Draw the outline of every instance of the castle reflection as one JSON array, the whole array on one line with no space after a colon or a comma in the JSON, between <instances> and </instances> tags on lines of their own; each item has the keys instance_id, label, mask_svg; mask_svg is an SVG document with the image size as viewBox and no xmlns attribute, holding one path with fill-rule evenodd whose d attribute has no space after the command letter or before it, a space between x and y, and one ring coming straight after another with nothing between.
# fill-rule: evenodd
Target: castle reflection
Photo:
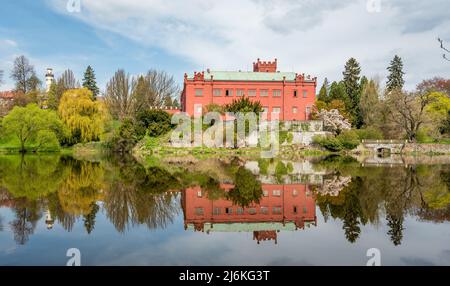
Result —
<instances>
[{"instance_id":1,"label":"castle reflection","mask_svg":"<svg viewBox=\"0 0 450 286\"><path fill-rule=\"evenodd\" d=\"M186 230L200 231L208 234L211 232L253 232L253 239L259 244L261 241L272 240L277 244L277 234L281 231L294 231L308 227L317 225L317 221L314 195L309 189L308 185L302 184L262 184L262 196L259 201L244 207L234 203L225 196L216 200L208 198L208 191L204 191L201 187L193 187L185 189L182 193L182 204L184 215L184 226ZM225 193L229 193L235 186L231 184L221 184L220 187Z\"/></svg>"}]
</instances>

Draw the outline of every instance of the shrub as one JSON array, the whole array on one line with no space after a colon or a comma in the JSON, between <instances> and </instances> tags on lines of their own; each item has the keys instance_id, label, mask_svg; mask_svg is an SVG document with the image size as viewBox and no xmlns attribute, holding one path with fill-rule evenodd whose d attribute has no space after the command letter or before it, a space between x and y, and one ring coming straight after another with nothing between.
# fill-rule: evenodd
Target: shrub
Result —
<instances>
[{"instance_id":1,"label":"shrub","mask_svg":"<svg viewBox=\"0 0 450 286\"><path fill-rule=\"evenodd\" d=\"M366 139L379 140L383 139L383 135L381 131L378 129L374 127L367 127L367 128L355 130L360 140Z\"/></svg>"},{"instance_id":2,"label":"shrub","mask_svg":"<svg viewBox=\"0 0 450 286\"><path fill-rule=\"evenodd\" d=\"M343 146L340 140L339 141L336 137L330 136L325 136L327 137L321 136L314 136L313 141L314 144L316 144L333 152L337 152L343 150L344 147Z\"/></svg>"},{"instance_id":3,"label":"shrub","mask_svg":"<svg viewBox=\"0 0 450 286\"><path fill-rule=\"evenodd\" d=\"M224 112L224 110L223 106L217 104L211 103L212 104L208 104L206 107L207 112L217 112L223 114Z\"/></svg>"},{"instance_id":4,"label":"shrub","mask_svg":"<svg viewBox=\"0 0 450 286\"><path fill-rule=\"evenodd\" d=\"M336 138L342 145L345 149L350 150L354 149L359 145L360 141L357 133L353 130L346 130L339 134Z\"/></svg>"},{"instance_id":5,"label":"shrub","mask_svg":"<svg viewBox=\"0 0 450 286\"><path fill-rule=\"evenodd\" d=\"M170 114L164 111L160 110L147 110L140 112L137 116L137 123L141 126L148 131L148 135L152 137L156 137L164 134L168 132L172 127Z\"/></svg>"},{"instance_id":6,"label":"shrub","mask_svg":"<svg viewBox=\"0 0 450 286\"><path fill-rule=\"evenodd\" d=\"M146 132L142 132L142 127L135 123L130 119L125 119L114 136L111 143L113 152L122 153L126 153L130 152L137 143L142 139Z\"/></svg>"},{"instance_id":7,"label":"shrub","mask_svg":"<svg viewBox=\"0 0 450 286\"><path fill-rule=\"evenodd\" d=\"M245 113L249 112L253 112L257 114L257 115L261 112L263 111L262 104L258 101L252 101L248 98L246 97L242 97L241 99L235 100L230 104L225 105L224 110L230 112L234 112L236 113L241 112Z\"/></svg>"}]
</instances>

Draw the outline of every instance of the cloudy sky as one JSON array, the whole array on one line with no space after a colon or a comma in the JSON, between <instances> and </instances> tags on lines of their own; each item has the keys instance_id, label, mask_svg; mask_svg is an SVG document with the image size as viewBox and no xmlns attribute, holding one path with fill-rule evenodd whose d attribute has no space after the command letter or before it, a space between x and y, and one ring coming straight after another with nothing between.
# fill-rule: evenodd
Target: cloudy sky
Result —
<instances>
[{"instance_id":1,"label":"cloudy sky","mask_svg":"<svg viewBox=\"0 0 450 286\"><path fill-rule=\"evenodd\" d=\"M411 89L423 79L435 76L450 77L450 62L443 60L437 37L441 37L450 45L450 1L444 0L231 0L46 0L37 1L17 0L4 0L2 4L0 22L0 69L5 71L3 90L14 87L9 74L15 56L23 54L29 58L42 78L46 67L53 67L58 76L66 68L73 69L79 79L88 64L94 66L101 89L117 68L123 68L132 74L142 73L151 68L161 69L173 74L181 84L184 72L200 71L208 68L219 70L249 70L255 58L268 59L278 58L279 70L300 72L317 76L321 84L325 76L332 80L341 80L344 63L349 57L354 57L361 63L363 75L385 78L387 65L396 53L404 59L406 78L406 88Z\"/></svg>"}]
</instances>

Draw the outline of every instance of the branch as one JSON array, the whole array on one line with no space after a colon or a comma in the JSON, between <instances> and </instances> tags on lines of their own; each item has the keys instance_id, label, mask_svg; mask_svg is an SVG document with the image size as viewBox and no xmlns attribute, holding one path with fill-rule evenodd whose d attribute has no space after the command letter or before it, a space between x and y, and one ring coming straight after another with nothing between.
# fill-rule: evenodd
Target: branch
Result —
<instances>
[{"instance_id":1,"label":"branch","mask_svg":"<svg viewBox=\"0 0 450 286\"><path fill-rule=\"evenodd\" d=\"M450 53L450 50L449 50L444 46L443 41L442 39L438 38L438 40L440 43L440 48L447 52L448 53ZM445 59L445 56L444 57Z\"/></svg>"}]
</instances>

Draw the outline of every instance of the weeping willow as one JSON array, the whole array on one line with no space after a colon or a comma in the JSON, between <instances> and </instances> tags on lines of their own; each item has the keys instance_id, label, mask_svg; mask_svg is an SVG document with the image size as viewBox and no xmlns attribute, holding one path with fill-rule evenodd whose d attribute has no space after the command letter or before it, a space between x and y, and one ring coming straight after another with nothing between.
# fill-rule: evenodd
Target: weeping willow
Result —
<instances>
[{"instance_id":1,"label":"weeping willow","mask_svg":"<svg viewBox=\"0 0 450 286\"><path fill-rule=\"evenodd\" d=\"M82 89L72 89L65 92L62 96L58 110L60 118L70 131L70 143L72 143L96 141L103 132L104 124L106 117L106 111L104 106L101 102L92 100L92 93L88 89L84 88Z\"/></svg>"}]
</instances>

